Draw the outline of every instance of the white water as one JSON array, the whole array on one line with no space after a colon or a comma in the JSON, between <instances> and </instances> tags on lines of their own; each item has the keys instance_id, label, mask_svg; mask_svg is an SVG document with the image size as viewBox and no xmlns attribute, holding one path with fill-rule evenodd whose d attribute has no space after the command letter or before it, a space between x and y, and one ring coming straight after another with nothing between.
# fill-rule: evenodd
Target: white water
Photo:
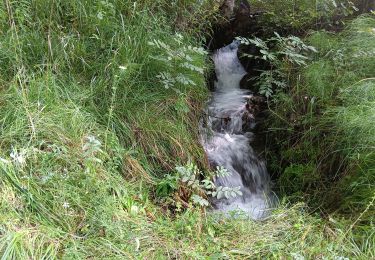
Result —
<instances>
[{"instance_id":1,"label":"white water","mask_svg":"<svg viewBox=\"0 0 375 260\"><path fill-rule=\"evenodd\" d=\"M243 195L235 198L215 200L214 205L217 210L227 213L233 211L243 211L253 219L259 219L265 217L270 206L268 197L270 193L269 189L270 179L266 169L265 163L259 159L250 144L253 134L243 132L243 124L247 121L246 123L255 126L255 122L252 115L250 115L246 108L246 101L252 96L249 91L240 89L240 81L246 73L237 57L238 43L235 42L223 48L217 50L213 56L217 78L215 85L215 90L209 103L207 111L208 117L204 125L201 126L202 142L210 162L214 166L222 166L228 170L231 174L230 176L216 178L215 182L216 186L231 187L240 187ZM225 118L230 118L230 120L225 120Z\"/></svg>"}]
</instances>

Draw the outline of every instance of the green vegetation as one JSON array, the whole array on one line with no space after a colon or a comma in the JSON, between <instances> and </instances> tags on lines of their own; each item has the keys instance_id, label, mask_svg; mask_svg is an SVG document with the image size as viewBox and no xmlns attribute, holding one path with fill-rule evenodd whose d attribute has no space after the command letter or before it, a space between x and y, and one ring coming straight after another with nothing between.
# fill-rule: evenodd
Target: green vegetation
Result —
<instances>
[{"instance_id":1,"label":"green vegetation","mask_svg":"<svg viewBox=\"0 0 375 260\"><path fill-rule=\"evenodd\" d=\"M281 172L279 186L284 193L298 200L302 197L313 208L320 208L327 213L335 212L341 217L353 222L350 228L354 228L357 239L374 246L374 209L375 193L374 179L375 159L374 139L375 127L374 108L375 82L374 78L375 66L374 60L375 40L375 17L366 15L353 20L341 34L333 34L323 31L311 33L306 40L318 50L306 67L290 73L290 81L288 91L278 93L272 102L272 115L269 121L272 139L277 141L273 151L269 152L269 157L280 156L279 162L272 165L274 171Z\"/></svg>"},{"instance_id":2,"label":"green vegetation","mask_svg":"<svg viewBox=\"0 0 375 260\"><path fill-rule=\"evenodd\" d=\"M315 47L306 45L301 39L295 36L283 37L276 32L274 32L275 36L270 38L265 41L259 38L249 39L241 37L238 37L242 44L247 45L253 45L259 48L259 55L251 55L244 53L243 56L264 61L268 63L269 69L261 71L259 76L253 77L251 80L255 82L253 85L254 90L258 87L258 93L268 98L272 97L274 90L279 91L287 87L288 79L288 74L290 73L290 69L299 66L306 65L306 60L308 60L307 54L311 52L317 52Z\"/></svg>"},{"instance_id":3,"label":"green vegetation","mask_svg":"<svg viewBox=\"0 0 375 260\"><path fill-rule=\"evenodd\" d=\"M41 1L6 1L1 5L0 74L1 87L0 128L1 140L0 149L1 203L0 252L6 258L16 258L20 259L50 257L86 258L90 256L123 256L130 252L130 237L136 234L129 214L145 214L153 183L180 163L192 158L197 162L205 158L197 140L198 111L206 97L205 80L202 72L205 67L206 55L194 47L201 44L191 36L198 34L193 29L199 20L210 14L209 9L204 6L185 5L180 3L171 6L169 2L93 1ZM171 67L163 60L157 47L150 44L156 40L169 47L170 52L184 49L185 58L190 60L175 61ZM175 74L181 81L174 84L172 89L166 89L157 76L164 71ZM179 18L189 11L197 20L189 19L189 27ZM190 66L183 71L177 62Z\"/></svg>"},{"instance_id":4,"label":"green vegetation","mask_svg":"<svg viewBox=\"0 0 375 260\"><path fill-rule=\"evenodd\" d=\"M302 32L306 32L310 29L314 29L328 27L334 27L342 25L345 21L345 19L341 19L352 15L359 11L357 4L364 1L358 0L308 0L249 0L253 9L264 12L264 14L261 18L260 24L266 24L263 28L265 32L273 33L273 31L291 32L294 34Z\"/></svg>"},{"instance_id":5,"label":"green vegetation","mask_svg":"<svg viewBox=\"0 0 375 260\"><path fill-rule=\"evenodd\" d=\"M217 218L200 207L193 207L194 197L186 196L186 185L177 178L176 166L194 162L201 170L206 170L206 159L198 141L198 122L201 109L207 97L204 74L209 68L207 53L201 49L202 33L214 20L218 7L215 1L158 1L4 0L0 7L0 259L125 259L196 258L200 259L253 258L367 258L375 257L373 226L374 140L373 134L374 86L372 79L375 65L371 57L374 46L374 17L364 17L357 20L343 33L337 36L324 32L311 34L308 42L319 50L312 63L291 78L290 94L277 93L273 108L279 115L272 120L275 128L284 127L287 131L275 132L274 138L280 138L280 150L285 148L282 161L288 161L288 167L280 167L275 160L272 167L285 171L280 179L281 185L292 199L302 192L312 198L326 191L328 199L342 198L340 213L323 218L301 203L290 203L286 197L271 217L259 223L240 218ZM320 188L332 180L340 179L332 190ZM321 178L323 173L330 173L326 178Z\"/></svg>"},{"instance_id":6,"label":"green vegetation","mask_svg":"<svg viewBox=\"0 0 375 260\"><path fill-rule=\"evenodd\" d=\"M240 37L241 42L248 45L252 44L258 47L259 55L249 57L266 61L270 64L268 70L262 71L254 86L259 87L258 92L268 97L270 114L266 128L268 144L267 158L269 169L278 176L277 185L280 195L294 202L304 201L308 203L310 211L337 217L353 232L354 239L358 244L374 247L374 232L375 196L374 175L375 163L374 159L375 133L374 103L375 85L374 77L375 19L374 15L363 15L351 21L345 21L345 29L339 33L333 33L325 30L309 31L304 39L289 35L281 36L276 32L268 38L260 39L256 37L248 39ZM289 16L278 16L272 10L281 10L279 1L271 1L270 5L264 4L266 12L264 26L266 31L276 21L270 16L274 15L281 26L297 26L287 30L296 32L308 28L319 28L321 24L314 24L314 17L321 17L318 13L310 14L305 13L309 9L304 7L304 0L297 6L305 11L291 15L304 25L295 25ZM332 21L339 15L337 10L332 10L332 14L327 17ZM305 22L297 16L304 15ZM292 6L286 5L287 10Z\"/></svg>"}]
</instances>

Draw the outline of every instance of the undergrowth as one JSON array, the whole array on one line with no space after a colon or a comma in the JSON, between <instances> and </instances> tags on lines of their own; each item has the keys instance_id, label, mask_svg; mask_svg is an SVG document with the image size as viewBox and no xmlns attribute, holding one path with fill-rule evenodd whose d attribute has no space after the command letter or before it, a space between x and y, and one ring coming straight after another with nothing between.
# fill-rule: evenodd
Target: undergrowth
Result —
<instances>
[{"instance_id":1,"label":"undergrowth","mask_svg":"<svg viewBox=\"0 0 375 260\"><path fill-rule=\"evenodd\" d=\"M201 168L206 168L206 160L197 135L199 114L207 95L203 71L208 69L207 54L198 47L203 41L200 34L215 18L217 3L209 1L119 1L53 0L17 1L5 0L0 7L0 252L1 259L67 259L198 258L205 259L273 257L316 258L375 257L373 242L360 243L348 226L357 223L332 217L327 221L309 213L304 205L282 203L272 216L262 222L255 222L240 218L217 218L207 211L194 207L188 197L183 211L171 213L157 198L157 184L163 181L166 174L175 175L175 166L192 161ZM370 131L371 124L361 126ZM371 214L369 208L362 216ZM363 156L367 163L371 157ZM372 103L370 98L363 105ZM368 113L365 106L361 112ZM344 93L341 102L346 102ZM340 113L332 110L335 116Z\"/></svg>"},{"instance_id":2,"label":"undergrowth","mask_svg":"<svg viewBox=\"0 0 375 260\"><path fill-rule=\"evenodd\" d=\"M286 32L296 35L302 34L311 29L324 28L329 28L333 29L340 28L345 24L349 17L352 17L360 12L359 6L367 7L364 1L358 0L349 1L351 0L249 0L252 9L263 14L260 18L260 24L264 30L263 34L273 33L273 31Z\"/></svg>"},{"instance_id":3,"label":"undergrowth","mask_svg":"<svg viewBox=\"0 0 375 260\"><path fill-rule=\"evenodd\" d=\"M279 186L283 193L298 201L302 199L309 202L311 208L330 214L334 213L342 218L354 222L349 226L355 230L356 239L365 245L373 245L374 237L374 203L375 195L374 176L375 162L374 158L375 132L374 104L375 83L374 79L375 65L373 57L375 46L375 20L373 16L365 15L352 21L342 33L335 34L324 31L314 32L307 37L307 42L317 48L318 52L312 56L308 64L297 73L291 74L288 92L279 92L272 102L269 135L274 142L269 153L270 158L279 158L279 162L270 165L273 170L280 173Z\"/></svg>"}]
</instances>

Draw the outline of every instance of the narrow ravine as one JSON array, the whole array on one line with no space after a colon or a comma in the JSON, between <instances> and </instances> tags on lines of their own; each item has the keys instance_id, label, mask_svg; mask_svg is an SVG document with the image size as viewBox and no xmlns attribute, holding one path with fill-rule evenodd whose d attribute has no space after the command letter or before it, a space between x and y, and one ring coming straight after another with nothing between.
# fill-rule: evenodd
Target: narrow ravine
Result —
<instances>
[{"instance_id":1,"label":"narrow ravine","mask_svg":"<svg viewBox=\"0 0 375 260\"><path fill-rule=\"evenodd\" d=\"M253 129L255 126L255 116L250 110L248 105L253 97L252 93L248 90L240 89L240 82L242 77L247 74L237 57L238 45L238 41L233 43L214 52L213 58L217 80L215 83L215 88L207 108L207 117L201 128L202 138L202 142L210 163L213 167L220 166L226 168L231 175L224 177L216 177L215 182L216 186L231 187L231 188L240 187L243 195L235 198L215 200L213 202L215 208L219 211L227 213L233 211L242 211L254 219L259 219L264 218L267 214L271 205L270 201L270 179L266 167L265 162L258 157L250 144L255 135L251 132L248 132L244 129Z\"/></svg>"}]
</instances>

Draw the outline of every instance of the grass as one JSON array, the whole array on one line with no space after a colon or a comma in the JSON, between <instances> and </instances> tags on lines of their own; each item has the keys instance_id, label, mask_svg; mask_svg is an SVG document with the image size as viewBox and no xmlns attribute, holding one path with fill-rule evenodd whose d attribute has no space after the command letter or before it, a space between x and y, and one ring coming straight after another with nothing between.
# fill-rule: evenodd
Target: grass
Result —
<instances>
[{"instance_id":1,"label":"grass","mask_svg":"<svg viewBox=\"0 0 375 260\"><path fill-rule=\"evenodd\" d=\"M188 9L199 18L197 11L205 12L206 8L176 3L175 9L180 13L164 13L167 2L151 2L97 1L91 4L85 1L24 1L17 3L5 1L1 11L1 73L0 142L2 200L1 205L1 251L4 258L87 258L92 254L97 257L115 255L127 256L128 241L133 234L130 230L136 225L126 215L145 210L143 204L147 202L153 190L151 184L174 168L176 164L192 159L204 158L202 150L197 141L198 117L186 110L199 111L206 96L203 76L198 73L186 73L198 86L176 84L175 89L166 89L157 77L160 72L167 69L178 72L176 68L169 69L166 63L152 57L161 51L148 44L156 38L174 46L175 32L174 21ZM183 36L181 46L199 45L199 41L192 39L196 32L187 27L179 29ZM194 54L191 61L198 66L205 66L205 56ZM181 105L186 112L181 112Z\"/></svg>"},{"instance_id":2,"label":"grass","mask_svg":"<svg viewBox=\"0 0 375 260\"><path fill-rule=\"evenodd\" d=\"M198 2L180 1L113 1L55 0L15 1L5 0L0 8L0 242L1 259L109 259L220 258L304 257L311 258L332 257L356 257L365 259L375 255L371 230L363 230L369 234L368 240L359 242L353 230L346 228L355 222L332 217L326 219L310 214L305 206L283 203L269 219L259 223L240 218L232 219L218 218L199 208L190 207L181 212L170 212L166 205L161 204L155 194L156 183L168 173L173 174L175 166L192 160L203 168L206 164L204 153L198 142L197 127L201 108L207 97L204 75L198 69L208 69L207 54L192 48L202 43L200 32L208 26L217 7L209 1ZM190 69L181 67L186 61L186 55L190 56ZM167 47L151 45L154 40L162 41ZM164 80L159 78L161 71L169 74ZM170 80L175 80L172 86L165 87ZM363 215L371 213L369 208Z\"/></svg>"},{"instance_id":3,"label":"grass","mask_svg":"<svg viewBox=\"0 0 375 260\"><path fill-rule=\"evenodd\" d=\"M351 226L354 230L356 240L364 245L373 243L374 191L374 143L374 94L375 88L373 75L375 68L371 53L375 46L375 20L373 16L365 15L352 21L342 33L336 35L326 32L316 32L307 37L307 41L318 48L319 53L314 56L308 65L292 77L288 96L281 93L274 99L276 117L272 117L270 123L271 128L277 129L289 122L288 131L279 132L275 130L271 135L281 142L277 143L276 157L281 156L283 163L274 165L276 170L281 172L279 184L283 191L291 196L309 201L310 206L324 212L337 214L342 218L354 222ZM322 197L322 193L327 195Z\"/></svg>"},{"instance_id":4,"label":"grass","mask_svg":"<svg viewBox=\"0 0 375 260\"><path fill-rule=\"evenodd\" d=\"M264 34L272 37L274 31L285 34L290 33L294 35L304 35L311 29L315 30L323 28L329 28L335 30L342 27L346 22L359 13L359 6L363 5L364 6L369 5L360 0L351 1L343 0L337 2L328 0L249 0L252 10L262 12L263 14L259 19Z\"/></svg>"}]
</instances>

